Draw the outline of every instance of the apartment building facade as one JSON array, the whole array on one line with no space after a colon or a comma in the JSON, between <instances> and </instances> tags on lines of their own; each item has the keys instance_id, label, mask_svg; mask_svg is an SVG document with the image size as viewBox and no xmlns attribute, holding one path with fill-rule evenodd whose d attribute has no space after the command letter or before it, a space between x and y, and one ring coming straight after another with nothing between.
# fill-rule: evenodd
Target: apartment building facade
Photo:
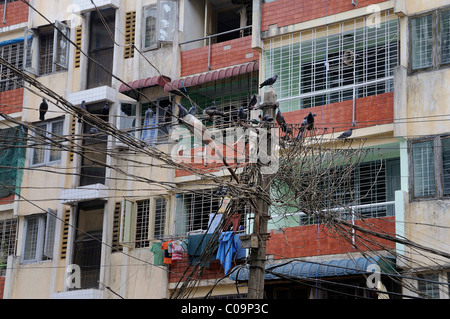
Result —
<instances>
[{"instance_id":1,"label":"apartment building facade","mask_svg":"<svg viewBox=\"0 0 450 319\"><path fill-rule=\"evenodd\" d=\"M331 140L348 128L354 128L351 138L363 142L368 154L351 176L352 200L345 204L360 217L351 219L353 224L395 238L390 240L368 235L363 246L356 230L346 241L298 210L288 217L271 210L266 264L284 277L266 274L265 289L267 298L309 298L378 297L366 288L367 267L374 264L382 268L381 280L390 298L426 294L436 298L448 298L448 290L438 282L448 282L448 259L432 254L433 249L448 254L448 191L447 67L449 2L424 4L418 1L346 0L308 2L280 0L269 1L107 0L95 1L59 1L50 7L46 1L12 1L3 6L7 23L0 34L1 57L32 76L76 108L84 104L88 113L82 117L13 74L1 80L0 111L10 117L1 120L2 144L19 143L0 165L5 177L0 194L1 261L4 298L170 298L181 291L211 234L208 230L215 212L225 210L227 195L216 185L231 178L223 166L205 160L206 146L192 138L182 144L172 133L183 127L169 110L176 114L178 103L189 109L194 103L203 110L214 102L225 117L203 121L206 127L221 134L234 129L238 109L249 101L253 94L264 95L258 84L275 73L279 75L274 87L281 112L289 124L299 124L309 112L315 113L316 130ZM215 254L216 242L210 257L202 268L190 297L202 297L209 293L216 298L245 298L248 280L247 249L240 250L228 273ZM239 235L252 232L252 211L242 206L232 230ZM180 255L164 260L164 243L187 243ZM44 120L40 119L38 108L44 96L50 104ZM430 248L424 253L407 244L409 240ZM188 166L169 165L176 153ZM295 285L284 276L304 279ZM106 118L101 110L107 102L110 108Z\"/></svg>"}]
</instances>

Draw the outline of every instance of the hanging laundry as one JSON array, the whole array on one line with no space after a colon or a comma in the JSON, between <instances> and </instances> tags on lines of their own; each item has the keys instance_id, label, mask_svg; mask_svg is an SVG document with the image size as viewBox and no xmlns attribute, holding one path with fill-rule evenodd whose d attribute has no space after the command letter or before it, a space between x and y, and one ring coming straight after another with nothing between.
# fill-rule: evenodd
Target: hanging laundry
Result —
<instances>
[{"instance_id":1,"label":"hanging laundry","mask_svg":"<svg viewBox=\"0 0 450 319\"><path fill-rule=\"evenodd\" d=\"M216 257L219 260L223 267L226 275L227 275L232 263L233 259L236 259L236 255L242 255L238 252L243 248L241 248L239 236L232 231L228 231L222 233L219 239L219 246Z\"/></svg>"},{"instance_id":2,"label":"hanging laundry","mask_svg":"<svg viewBox=\"0 0 450 319\"><path fill-rule=\"evenodd\" d=\"M182 260L183 256L183 253L187 251L183 245L183 241L179 240L176 240L172 242L172 260Z\"/></svg>"},{"instance_id":3,"label":"hanging laundry","mask_svg":"<svg viewBox=\"0 0 450 319\"><path fill-rule=\"evenodd\" d=\"M151 252L153 252L154 258L153 264L156 266L160 266L163 265L164 257L164 252L161 248L162 244L163 243L157 242L153 244L151 248Z\"/></svg>"},{"instance_id":4,"label":"hanging laundry","mask_svg":"<svg viewBox=\"0 0 450 319\"><path fill-rule=\"evenodd\" d=\"M172 262L172 240L168 241L166 241L162 243L161 250L165 251L164 252L164 256L163 263L166 264L171 264Z\"/></svg>"},{"instance_id":5,"label":"hanging laundry","mask_svg":"<svg viewBox=\"0 0 450 319\"><path fill-rule=\"evenodd\" d=\"M226 223L224 229L226 231L237 231L241 220L241 215L238 213L234 213L229 219Z\"/></svg>"}]
</instances>

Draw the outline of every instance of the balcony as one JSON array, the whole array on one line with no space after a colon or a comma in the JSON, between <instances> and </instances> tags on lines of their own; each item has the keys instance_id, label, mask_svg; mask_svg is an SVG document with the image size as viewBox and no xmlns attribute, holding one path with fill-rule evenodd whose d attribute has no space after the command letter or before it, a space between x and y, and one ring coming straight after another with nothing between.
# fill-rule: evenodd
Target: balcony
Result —
<instances>
[{"instance_id":1,"label":"balcony","mask_svg":"<svg viewBox=\"0 0 450 319\"><path fill-rule=\"evenodd\" d=\"M95 184L91 185L83 186L75 188L63 190L61 193L61 196L63 204L71 204L84 201L88 201L98 199L107 199L108 195L108 189L105 185L101 184Z\"/></svg>"}]
</instances>

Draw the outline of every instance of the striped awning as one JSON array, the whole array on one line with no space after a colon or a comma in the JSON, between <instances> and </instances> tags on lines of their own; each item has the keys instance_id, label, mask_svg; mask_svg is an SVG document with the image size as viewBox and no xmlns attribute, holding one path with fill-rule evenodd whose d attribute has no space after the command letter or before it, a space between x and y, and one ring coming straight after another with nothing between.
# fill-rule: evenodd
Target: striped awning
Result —
<instances>
[{"instance_id":1,"label":"striped awning","mask_svg":"<svg viewBox=\"0 0 450 319\"><path fill-rule=\"evenodd\" d=\"M140 89L148 87L158 86L163 87L168 83L170 83L171 79L169 77L165 76L157 75L159 76L155 76L129 82L128 81L127 85L123 84L120 86L119 91L121 93L127 92L132 90L133 89Z\"/></svg>"},{"instance_id":2,"label":"striped awning","mask_svg":"<svg viewBox=\"0 0 450 319\"><path fill-rule=\"evenodd\" d=\"M165 92L169 92L185 87L185 88L197 85L200 85L204 83L214 81L231 77L259 70L259 61L252 62L246 63L240 65L228 67L223 69L211 71L191 76L181 78L168 83L164 87Z\"/></svg>"},{"instance_id":3,"label":"striped awning","mask_svg":"<svg viewBox=\"0 0 450 319\"><path fill-rule=\"evenodd\" d=\"M331 277L352 275L369 273L368 269L371 264L375 264L379 266L382 273L391 273L395 268L395 260L391 258L378 256L376 257L362 257L355 259L342 259L319 262L309 262L293 261L279 265L273 264L266 264L265 280L283 279L283 277L307 278ZM237 281L248 281L249 275L249 270L248 266L239 265L230 271L229 279Z\"/></svg>"}]
</instances>

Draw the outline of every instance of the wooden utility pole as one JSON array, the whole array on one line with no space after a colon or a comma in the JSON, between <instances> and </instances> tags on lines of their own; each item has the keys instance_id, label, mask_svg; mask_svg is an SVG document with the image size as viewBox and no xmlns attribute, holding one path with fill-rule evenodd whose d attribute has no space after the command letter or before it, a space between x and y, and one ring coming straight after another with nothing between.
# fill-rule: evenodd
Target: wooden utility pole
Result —
<instances>
[{"instance_id":1,"label":"wooden utility pole","mask_svg":"<svg viewBox=\"0 0 450 319\"><path fill-rule=\"evenodd\" d=\"M265 272L266 250L266 244L268 233L269 206L267 202L261 198L257 201L257 211L255 211L253 233L252 235L257 239L257 244L250 249L250 263L248 287L248 299L264 299L264 280ZM275 122L275 111L278 106L276 94L272 86L270 86L265 90L264 97L264 102L262 106L263 115L269 115ZM270 182L271 174L263 174L259 169L258 184L265 194L270 194ZM267 134L267 156L271 156L272 137L270 131L270 127L266 127L266 130L261 130L259 133L261 141L261 134Z\"/></svg>"}]
</instances>

